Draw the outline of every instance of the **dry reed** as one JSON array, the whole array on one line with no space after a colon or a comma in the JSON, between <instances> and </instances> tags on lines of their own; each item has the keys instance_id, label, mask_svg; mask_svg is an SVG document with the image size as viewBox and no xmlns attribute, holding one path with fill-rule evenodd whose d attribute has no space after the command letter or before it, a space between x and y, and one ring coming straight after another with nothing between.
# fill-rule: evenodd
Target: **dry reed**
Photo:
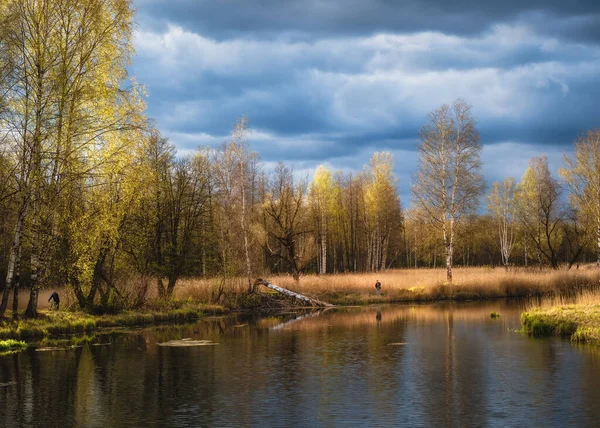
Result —
<instances>
[{"instance_id":1,"label":"dry reed","mask_svg":"<svg viewBox=\"0 0 600 428\"><path fill-rule=\"evenodd\" d=\"M600 270L587 266L580 269L567 271L563 270L515 268L511 269L483 267L461 268L454 268L454 281L451 287L445 284L445 269L414 269L396 270L374 273L349 273L329 275L305 275L297 282L289 275L269 276L265 277L272 283L315 298L335 304L357 304L412 301L487 299L488 298L575 295L584 290L593 290L600 286ZM214 279L198 279L190 278L180 282L177 287L177 298L189 298L213 304L219 282ZM248 284L244 279L236 278L220 282L221 287L228 293L244 293ZM375 283L378 279L382 285L382 292L379 297L375 292Z\"/></svg>"}]
</instances>

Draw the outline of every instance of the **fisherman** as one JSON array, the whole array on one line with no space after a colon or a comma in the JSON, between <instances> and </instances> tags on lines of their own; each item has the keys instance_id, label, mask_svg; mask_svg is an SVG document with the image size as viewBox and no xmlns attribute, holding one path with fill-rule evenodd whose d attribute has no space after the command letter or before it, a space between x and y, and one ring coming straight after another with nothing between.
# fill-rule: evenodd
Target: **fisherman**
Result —
<instances>
[{"instance_id":1,"label":"fisherman","mask_svg":"<svg viewBox=\"0 0 600 428\"><path fill-rule=\"evenodd\" d=\"M48 300L49 303L52 299L53 301L50 305L50 309L53 310L57 310L59 309L59 305L60 299L58 294L54 289Z\"/></svg>"},{"instance_id":2,"label":"fisherman","mask_svg":"<svg viewBox=\"0 0 600 428\"><path fill-rule=\"evenodd\" d=\"M375 285L376 293L376 295L380 295L381 288L381 284L378 279Z\"/></svg>"}]
</instances>

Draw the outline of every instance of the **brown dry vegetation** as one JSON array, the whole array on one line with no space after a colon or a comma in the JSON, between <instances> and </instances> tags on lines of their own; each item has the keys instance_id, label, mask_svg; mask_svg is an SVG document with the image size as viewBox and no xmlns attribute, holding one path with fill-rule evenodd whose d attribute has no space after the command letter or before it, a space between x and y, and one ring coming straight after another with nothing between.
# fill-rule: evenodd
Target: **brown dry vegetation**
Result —
<instances>
[{"instance_id":1,"label":"brown dry vegetation","mask_svg":"<svg viewBox=\"0 0 600 428\"><path fill-rule=\"evenodd\" d=\"M341 305L442 300L470 300L509 297L574 295L584 290L592 290L600 287L600 271L592 265L575 270L530 269L518 268L510 269L482 267L454 269L454 283L450 286L445 285L445 269L414 269L392 270L376 273L321 275L305 275L297 282L290 276L271 276L266 278L272 283L329 303ZM222 282L225 295L242 294L246 290L243 279L234 279L225 281L201 279L187 279L178 284L177 297L181 299L189 298L208 303L218 303L213 300L218 295L216 291ZM374 285L378 279L382 284L382 296L376 296Z\"/></svg>"}]
</instances>

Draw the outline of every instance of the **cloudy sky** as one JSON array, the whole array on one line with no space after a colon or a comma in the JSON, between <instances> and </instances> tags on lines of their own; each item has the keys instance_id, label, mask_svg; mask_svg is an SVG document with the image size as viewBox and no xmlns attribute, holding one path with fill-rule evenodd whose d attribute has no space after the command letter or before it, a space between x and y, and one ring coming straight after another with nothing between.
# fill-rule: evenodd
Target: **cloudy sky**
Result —
<instances>
[{"instance_id":1,"label":"cloudy sky","mask_svg":"<svg viewBox=\"0 0 600 428\"><path fill-rule=\"evenodd\" d=\"M404 205L410 205L410 180L415 171L417 135L429 111L461 97L471 104L482 136L484 171L488 183L511 175L520 179L531 156L546 154L554 171L561 165L562 154L571 152L573 140L585 130L600 126L600 0L505 0L499 1L449 0L136 0L138 26L134 41L137 53L131 73L147 87L149 115L155 119L158 127L183 153L200 145L217 145L224 141L236 119L246 114L252 129L251 145L268 165L280 160L294 164L296 169L311 174L319 163L340 170L360 170L374 151L393 151Z\"/></svg>"}]
</instances>

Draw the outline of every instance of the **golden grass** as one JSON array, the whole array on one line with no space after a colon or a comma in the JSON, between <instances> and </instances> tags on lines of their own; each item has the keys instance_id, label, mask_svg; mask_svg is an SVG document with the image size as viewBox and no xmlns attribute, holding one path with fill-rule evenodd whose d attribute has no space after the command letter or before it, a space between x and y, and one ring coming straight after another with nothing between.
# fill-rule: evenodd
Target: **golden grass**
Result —
<instances>
[{"instance_id":1,"label":"golden grass","mask_svg":"<svg viewBox=\"0 0 600 428\"><path fill-rule=\"evenodd\" d=\"M574 295L562 295L546 298L536 302L530 302L526 310L533 310L540 309L547 310L559 307L579 306L580 307L593 307L600 304L600 290L597 289L593 290L584 290Z\"/></svg>"},{"instance_id":2,"label":"golden grass","mask_svg":"<svg viewBox=\"0 0 600 428\"><path fill-rule=\"evenodd\" d=\"M326 275L304 275L297 286L289 275L269 278L273 283L300 291L320 293L343 291L361 293L375 293L375 283L378 279L382 284L382 292L402 290L425 291L446 284L446 269L408 269L404 270L391 270L383 272L373 273ZM453 287L467 287L477 289L502 289L508 286L523 287L535 289L555 289L561 285L594 281L600 281L600 270L592 269L586 269L566 271L557 271L549 269L511 269L483 267L453 268Z\"/></svg>"},{"instance_id":3,"label":"golden grass","mask_svg":"<svg viewBox=\"0 0 600 428\"><path fill-rule=\"evenodd\" d=\"M248 287L247 279L243 278L221 278L217 277L208 279L200 278L183 278L178 281L174 291L175 298L179 300L189 300L211 304L218 304L219 294L241 294L247 291Z\"/></svg>"},{"instance_id":4,"label":"golden grass","mask_svg":"<svg viewBox=\"0 0 600 428\"><path fill-rule=\"evenodd\" d=\"M375 273L357 273L326 275L303 275L298 283L289 275L265 276L271 283L333 304L348 305L378 303L444 300L471 300L506 297L555 296L578 293L582 290L598 288L600 284L600 271L591 265L577 270L526 269L516 268L511 269L483 267L465 268L455 268L453 272L454 280L452 286L445 286L446 273L445 269L415 269L393 270ZM183 280L178 284L176 294L178 298L190 298L212 303L219 283L227 293L244 293L248 283L242 279L233 279L220 283L214 279L192 279ZM376 296L374 284L378 279L382 285L382 296Z\"/></svg>"}]
</instances>

